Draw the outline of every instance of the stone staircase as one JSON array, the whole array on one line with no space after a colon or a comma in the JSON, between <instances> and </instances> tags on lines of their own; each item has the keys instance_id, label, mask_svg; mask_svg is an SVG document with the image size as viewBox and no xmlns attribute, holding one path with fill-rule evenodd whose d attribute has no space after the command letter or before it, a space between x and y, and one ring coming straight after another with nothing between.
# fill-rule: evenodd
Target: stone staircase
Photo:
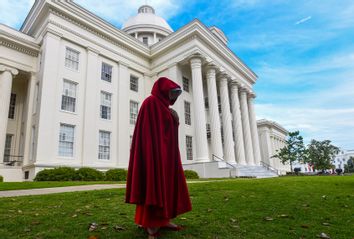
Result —
<instances>
[{"instance_id":1,"label":"stone staircase","mask_svg":"<svg viewBox=\"0 0 354 239\"><path fill-rule=\"evenodd\" d=\"M253 166L235 165L227 163L224 161L214 161L210 162L198 162L190 164L184 164L183 166L184 170L189 169L187 170L192 170L196 171L201 178L221 178L244 177L266 178L273 177L278 177L277 173L263 166Z\"/></svg>"},{"instance_id":2,"label":"stone staircase","mask_svg":"<svg viewBox=\"0 0 354 239\"><path fill-rule=\"evenodd\" d=\"M278 177L278 174L275 172L270 170L263 166L247 166L240 165L236 166L236 176L239 177L252 177L261 178Z\"/></svg>"}]
</instances>

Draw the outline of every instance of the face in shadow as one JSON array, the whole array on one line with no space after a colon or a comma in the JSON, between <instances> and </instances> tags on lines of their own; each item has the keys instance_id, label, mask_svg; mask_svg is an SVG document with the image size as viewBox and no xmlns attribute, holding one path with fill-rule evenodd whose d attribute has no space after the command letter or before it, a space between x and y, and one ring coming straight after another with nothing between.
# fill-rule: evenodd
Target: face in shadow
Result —
<instances>
[{"instance_id":1,"label":"face in shadow","mask_svg":"<svg viewBox=\"0 0 354 239\"><path fill-rule=\"evenodd\" d=\"M175 88L169 91L169 97L170 101L175 102L179 96L182 92L181 88Z\"/></svg>"}]
</instances>

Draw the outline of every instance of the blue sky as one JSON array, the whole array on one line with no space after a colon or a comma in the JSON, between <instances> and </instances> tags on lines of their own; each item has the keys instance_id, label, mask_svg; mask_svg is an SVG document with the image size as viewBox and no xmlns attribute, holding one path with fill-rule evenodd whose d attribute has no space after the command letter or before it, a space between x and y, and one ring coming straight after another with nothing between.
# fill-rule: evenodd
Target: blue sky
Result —
<instances>
[{"instance_id":1,"label":"blue sky","mask_svg":"<svg viewBox=\"0 0 354 239\"><path fill-rule=\"evenodd\" d=\"M329 139L336 145L345 149L354 149L354 0L319 0L315 1L307 0L237 0L229 1L225 0L215 1L177 0L149 0L146 2L154 7L157 14L165 18L175 31L195 18L202 21L206 26L216 26L222 29L229 39L229 47L257 74L259 78L254 88L257 94L256 103L256 110L257 118L266 118L278 122L290 131L299 130L307 142L312 139L322 140ZM95 0L74 0L79 4L115 25L119 28L125 20L136 13L138 7L147 1ZM18 0L16 6L9 0L0 0L0 22L19 29L34 0Z\"/></svg>"}]
</instances>

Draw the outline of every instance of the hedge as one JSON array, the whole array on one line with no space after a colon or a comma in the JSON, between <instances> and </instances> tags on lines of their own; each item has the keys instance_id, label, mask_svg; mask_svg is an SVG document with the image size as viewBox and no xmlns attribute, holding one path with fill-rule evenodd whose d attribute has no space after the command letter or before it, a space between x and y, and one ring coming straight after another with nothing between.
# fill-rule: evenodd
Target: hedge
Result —
<instances>
[{"instance_id":1,"label":"hedge","mask_svg":"<svg viewBox=\"0 0 354 239\"><path fill-rule=\"evenodd\" d=\"M127 177L127 170L123 169L111 169L107 171L106 170L105 176L105 180L108 181L126 181Z\"/></svg>"},{"instance_id":2,"label":"hedge","mask_svg":"<svg viewBox=\"0 0 354 239\"><path fill-rule=\"evenodd\" d=\"M49 169L45 169L37 173L36 177L35 177L34 181L68 181L75 180L76 176L76 172L74 168L66 167L57 167L59 168Z\"/></svg>"},{"instance_id":3,"label":"hedge","mask_svg":"<svg viewBox=\"0 0 354 239\"><path fill-rule=\"evenodd\" d=\"M184 174L186 179L199 179L199 177L198 173L192 170L184 170Z\"/></svg>"},{"instance_id":4,"label":"hedge","mask_svg":"<svg viewBox=\"0 0 354 239\"><path fill-rule=\"evenodd\" d=\"M104 173L100 171L93 168L84 167L77 170L76 169L75 176L74 180L85 181L100 181L104 180Z\"/></svg>"},{"instance_id":5,"label":"hedge","mask_svg":"<svg viewBox=\"0 0 354 239\"><path fill-rule=\"evenodd\" d=\"M0 182L3 182L3 176L0 175Z\"/></svg>"}]
</instances>

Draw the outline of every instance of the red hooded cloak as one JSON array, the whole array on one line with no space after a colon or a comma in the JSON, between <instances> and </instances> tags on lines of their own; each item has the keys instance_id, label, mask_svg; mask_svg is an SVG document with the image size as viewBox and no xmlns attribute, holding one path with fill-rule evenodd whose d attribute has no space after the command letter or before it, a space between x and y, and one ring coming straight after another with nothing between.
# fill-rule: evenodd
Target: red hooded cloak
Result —
<instances>
[{"instance_id":1,"label":"red hooded cloak","mask_svg":"<svg viewBox=\"0 0 354 239\"><path fill-rule=\"evenodd\" d=\"M155 82L149 97L145 99L139 111L134 131L130 152L130 158L127 178L126 197L126 203L137 204L135 222L145 227L158 227L163 226L169 222L169 219L173 218L192 209L187 186L181 162L178 141L178 130L179 122L172 116L169 106L174 104L175 100L170 100L169 95L169 91L176 88L180 88L180 86L166 77L161 77Z\"/></svg>"}]
</instances>

